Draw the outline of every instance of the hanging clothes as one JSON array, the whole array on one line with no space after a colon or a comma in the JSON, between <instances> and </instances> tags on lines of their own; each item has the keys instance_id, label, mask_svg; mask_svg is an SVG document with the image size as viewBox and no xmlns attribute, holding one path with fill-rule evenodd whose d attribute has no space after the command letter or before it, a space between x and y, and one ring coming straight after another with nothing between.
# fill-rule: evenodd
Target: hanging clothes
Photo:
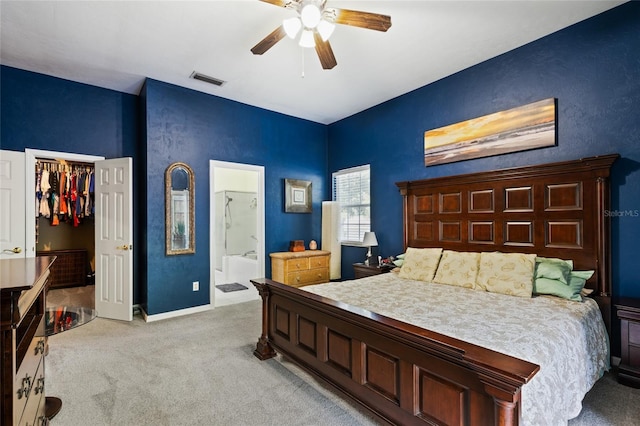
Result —
<instances>
[{"instance_id":1,"label":"hanging clothes","mask_svg":"<svg viewBox=\"0 0 640 426\"><path fill-rule=\"evenodd\" d=\"M35 176L36 186L35 191L36 213L37 217L49 218L53 226L66 221L74 226L79 226L83 218L89 217L95 214L94 203L94 168L86 165L71 165L49 160L37 160L36 165Z\"/></svg>"},{"instance_id":2,"label":"hanging clothes","mask_svg":"<svg viewBox=\"0 0 640 426\"><path fill-rule=\"evenodd\" d=\"M50 216L49 198L50 194L49 173L47 169L43 169L41 180L41 186L42 196L39 208L40 215L46 217L44 218L49 218Z\"/></svg>"}]
</instances>

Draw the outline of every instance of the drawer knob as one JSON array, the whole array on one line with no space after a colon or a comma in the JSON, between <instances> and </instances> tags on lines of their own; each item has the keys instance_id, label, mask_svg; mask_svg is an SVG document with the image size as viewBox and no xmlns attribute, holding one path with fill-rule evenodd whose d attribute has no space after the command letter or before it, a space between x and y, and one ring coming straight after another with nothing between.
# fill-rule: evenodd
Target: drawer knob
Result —
<instances>
[{"instance_id":1,"label":"drawer knob","mask_svg":"<svg viewBox=\"0 0 640 426\"><path fill-rule=\"evenodd\" d=\"M22 387L17 391L18 397L18 399L20 399L24 396L25 397L29 394L32 385L31 380L31 378L27 373L24 378L22 380Z\"/></svg>"},{"instance_id":2,"label":"drawer knob","mask_svg":"<svg viewBox=\"0 0 640 426\"><path fill-rule=\"evenodd\" d=\"M37 381L37 384L34 391L36 395L40 393L44 393L44 385L45 379L44 377L40 377Z\"/></svg>"},{"instance_id":3,"label":"drawer knob","mask_svg":"<svg viewBox=\"0 0 640 426\"><path fill-rule=\"evenodd\" d=\"M34 350L35 354L36 355L38 355L40 353L44 354L45 350L45 343L44 339L41 339L37 344Z\"/></svg>"}]
</instances>

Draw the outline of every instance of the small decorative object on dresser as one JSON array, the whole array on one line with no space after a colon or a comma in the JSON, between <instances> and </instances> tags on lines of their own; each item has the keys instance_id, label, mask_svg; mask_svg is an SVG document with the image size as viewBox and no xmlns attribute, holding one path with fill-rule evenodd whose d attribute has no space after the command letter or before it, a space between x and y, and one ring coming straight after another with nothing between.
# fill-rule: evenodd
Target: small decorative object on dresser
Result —
<instances>
[{"instance_id":1,"label":"small decorative object on dresser","mask_svg":"<svg viewBox=\"0 0 640 426\"><path fill-rule=\"evenodd\" d=\"M313 251L291 252L278 252L270 254L272 265L272 279L281 283L296 287L300 287L311 284L325 283L329 281L329 271L330 251L314 250Z\"/></svg>"},{"instance_id":2,"label":"small decorative object on dresser","mask_svg":"<svg viewBox=\"0 0 640 426\"><path fill-rule=\"evenodd\" d=\"M305 249L303 240L291 240L289 246L289 251L292 252L297 252L304 251Z\"/></svg>"},{"instance_id":3,"label":"small decorative object on dresser","mask_svg":"<svg viewBox=\"0 0 640 426\"><path fill-rule=\"evenodd\" d=\"M392 265L391 267L383 265L367 265L363 263L357 263L353 264L355 279L363 278L366 277L385 273L389 272L393 269Z\"/></svg>"},{"instance_id":4,"label":"small decorative object on dresser","mask_svg":"<svg viewBox=\"0 0 640 426\"><path fill-rule=\"evenodd\" d=\"M619 383L637 388L640 388L640 299L622 298L616 303L617 315L620 320L621 360L618 373L618 379Z\"/></svg>"},{"instance_id":5,"label":"small decorative object on dresser","mask_svg":"<svg viewBox=\"0 0 640 426\"><path fill-rule=\"evenodd\" d=\"M317 242L315 240L311 240L309 244L309 249L312 250L316 250L317 248Z\"/></svg>"}]
</instances>

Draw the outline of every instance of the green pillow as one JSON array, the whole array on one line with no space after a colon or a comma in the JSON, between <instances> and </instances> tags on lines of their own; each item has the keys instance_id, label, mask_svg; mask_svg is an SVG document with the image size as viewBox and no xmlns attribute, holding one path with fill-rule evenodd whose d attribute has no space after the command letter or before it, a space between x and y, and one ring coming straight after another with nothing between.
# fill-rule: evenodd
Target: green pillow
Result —
<instances>
[{"instance_id":1,"label":"green pillow","mask_svg":"<svg viewBox=\"0 0 640 426\"><path fill-rule=\"evenodd\" d=\"M534 281L533 293L551 295L574 301L582 301L581 292L585 284L587 279L593 275L594 271L573 271L570 276L569 285L565 284L560 281L546 278L539 278Z\"/></svg>"},{"instance_id":2,"label":"green pillow","mask_svg":"<svg viewBox=\"0 0 640 426\"><path fill-rule=\"evenodd\" d=\"M571 274L572 277L577 277L585 280L585 281L592 277L595 271L591 270L587 270L585 271L572 271Z\"/></svg>"},{"instance_id":3,"label":"green pillow","mask_svg":"<svg viewBox=\"0 0 640 426\"><path fill-rule=\"evenodd\" d=\"M570 260L565 260L553 258L549 258L537 257L534 275L534 278L544 278L559 281L566 285L569 285L570 276L573 266L573 262Z\"/></svg>"}]
</instances>

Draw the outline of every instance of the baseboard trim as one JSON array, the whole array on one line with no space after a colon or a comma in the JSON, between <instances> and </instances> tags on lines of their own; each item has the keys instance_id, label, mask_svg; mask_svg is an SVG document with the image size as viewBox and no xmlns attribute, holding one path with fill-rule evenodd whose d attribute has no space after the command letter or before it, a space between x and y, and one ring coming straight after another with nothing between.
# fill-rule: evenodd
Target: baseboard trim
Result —
<instances>
[{"instance_id":1,"label":"baseboard trim","mask_svg":"<svg viewBox=\"0 0 640 426\"><path fill-rule=\"evenodd\" d=\"M147 322L152 322L167 319L208 311L213 309L213 306L209 304L199 306L157 314L149 315L141 308L140 309L143 319Z\"/></svg>"}]
</instances>

